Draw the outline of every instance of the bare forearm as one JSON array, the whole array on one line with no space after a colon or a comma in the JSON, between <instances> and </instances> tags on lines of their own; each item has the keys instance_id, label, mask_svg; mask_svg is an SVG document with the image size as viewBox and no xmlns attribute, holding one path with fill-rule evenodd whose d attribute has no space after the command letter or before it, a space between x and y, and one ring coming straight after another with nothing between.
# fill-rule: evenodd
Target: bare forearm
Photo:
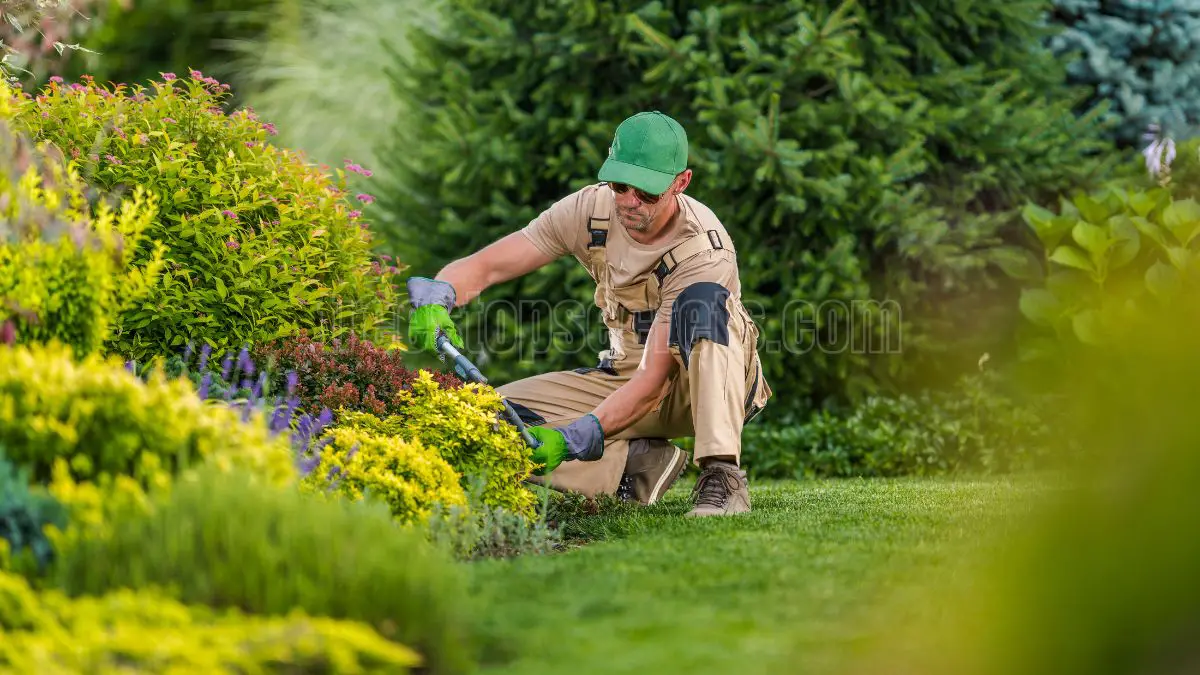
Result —
<instances>
[{"instance_id":1,"label":"bare forearm","mask_svg":"<svg viewBox=\"0 0 1200 675\"><path fill-rule=\"evenodd\" d=\"M662 395L661 389L644 380L635 377L606 398L593 412L599 420L606 437L612 437L631 426L647 414L652 411Z\"/></svg>"},{"instance_id":2,"label":"bare forearm","mask_svg":"<svg viewBox=\"0 0 1200 675\"><path fill-rule=\"evenodd\" d=\"M455 298L456 306L463 306L478 297L489 285L489 270L470 257L451 262L439 271L435 279L449 283L455 288Z\"/></svg>"}]
</instances>

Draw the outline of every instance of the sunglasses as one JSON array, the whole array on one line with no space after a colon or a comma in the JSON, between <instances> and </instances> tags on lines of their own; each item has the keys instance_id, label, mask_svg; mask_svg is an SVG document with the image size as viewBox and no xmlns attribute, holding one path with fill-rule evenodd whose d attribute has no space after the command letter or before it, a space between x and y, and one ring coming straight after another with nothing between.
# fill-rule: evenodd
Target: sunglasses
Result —
<instances>
[{"instance_id":1,"label":"sunglasses","mask_svg":"<svg viewBox=\"0 0 1200 675\"><path fill-rule=\"evenodd\" d=\"M643 203L649 205L655 204L661 199L662 195L656 195L648 193L642 190L623 183L616 183L610 182L609 185L616 194L623 194L632 189L639 200Z\"/></svg>"}]
</instances>

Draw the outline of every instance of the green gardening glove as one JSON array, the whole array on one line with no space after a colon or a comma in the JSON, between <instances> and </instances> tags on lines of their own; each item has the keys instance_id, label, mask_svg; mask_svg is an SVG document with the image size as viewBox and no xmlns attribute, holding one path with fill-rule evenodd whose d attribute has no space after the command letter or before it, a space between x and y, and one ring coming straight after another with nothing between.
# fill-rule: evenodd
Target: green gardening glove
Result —
<instances>
[{"instance_id":1,"label":"green gardening glove","mask_svg":"<svg viewBox=\"0 0 1200 675\"><path fill-rule=\"evenodd\" d=\"M455 305L455 292L452 284L422 277L412 277L407 281L408 292L413 309L410 316L409 331L409 342L416 348L427 351L436 351L436 340L439 329L445 333L453 345L461 349L464 345L449 314Z\"/></svg>"},{"instance_id":2,"label":"green gardening glove","mask_svg":"<svg viewBox=\"0 0 1200 675\"><path fill-rule=\"evenodd\" d=\"M531 457L533 462L542 466L531 473L537 476L542 476L553 471L563 460L567 453L566 439L562 433L554 428L544 427L530 427L528 432L542 444L533 450Z\"/></svg>"},{"instance_id":3,"label":"green gardening glove","mask_svg":"<svg viewBox=\"0 0 1200 675\"><path fill-rule=\"evenodd\" d=\"M533 471L534 475L540 476L553 471L563 460L595 461L602 457L605 434L597 417L590 413L563 427L529 427L530 433L542 444L533 450L531 458L535 463L544 464L543 468Z\"/></svg>"}]
</instances>

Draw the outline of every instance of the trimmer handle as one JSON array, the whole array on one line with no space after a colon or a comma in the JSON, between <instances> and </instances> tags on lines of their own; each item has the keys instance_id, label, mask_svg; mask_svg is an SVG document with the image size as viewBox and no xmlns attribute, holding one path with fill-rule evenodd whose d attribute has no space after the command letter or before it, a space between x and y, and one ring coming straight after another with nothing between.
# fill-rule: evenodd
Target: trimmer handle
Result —
<instances>
[{"instance_id":1,"label":"trimmer handle","mask_svg":"<svg viewBox=\"0 0 1200 675\"><path fill-rule=\"evenodd\" d=\"M456 371L464 380L487 384L487 380L475 365L457 350L448 337L443 331L439 330L436 340L436 345L443 361L448 357L454 362ZM518 430L528 445L532 448L540 448L541 442L531 434L517 413L507 400L502 399L508 419Z\"/></svg>"}]
</instances>

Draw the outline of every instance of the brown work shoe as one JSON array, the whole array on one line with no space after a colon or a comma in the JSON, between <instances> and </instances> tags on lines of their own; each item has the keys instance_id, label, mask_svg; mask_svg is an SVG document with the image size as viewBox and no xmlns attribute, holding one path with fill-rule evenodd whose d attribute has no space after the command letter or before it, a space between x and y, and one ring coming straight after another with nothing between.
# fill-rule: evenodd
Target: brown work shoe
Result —
<instances>
[{"instance_id":1,"label":"brown work shoe","mask_svg":"<svg viewBox=\"0 0 1200 675\"><path fill-rule=\"evenodd\" d=\"M670 488L683 472L687 464L687 453L663 439L636 438L631 440L625 473L618 489L618 496L625 501L636 501L644 505L654 504Z\"/></svg>"},{"instance_id":2,"label":"brown work shoe","mask_svg":"<svg viewBox=\"0 0 1200 675\"><path fill-rule=\"evenodd\" d=\"M740 470L735 465L719 462L714 462L704 468L693 489L694 507L686 516L696 516L729 515L748 512L751 510L746 473Z\"/></svg>"}]
</instances>

